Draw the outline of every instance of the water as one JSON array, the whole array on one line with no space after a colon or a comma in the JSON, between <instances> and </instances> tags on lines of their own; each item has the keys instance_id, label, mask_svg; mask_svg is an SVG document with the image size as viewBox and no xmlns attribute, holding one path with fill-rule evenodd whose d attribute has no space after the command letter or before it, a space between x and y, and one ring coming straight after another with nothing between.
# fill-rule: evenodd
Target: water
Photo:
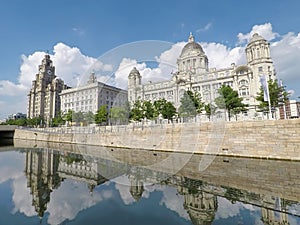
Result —
<instances>
[{"instance_id":1,"label":"water","mask_svg":"<svg viewBox=\"0 0 300 225\"><path fill-rule=\"evenodd\" d=\"M180 224L215 224L250 224L300 224L300 162L281 161L235 158L216 157L211 165L204 171L197 170L202 156L198 155L172 154L164 152L150 152L127 149L110 149L88 146L78 146L44 143L19 143L14 147L0 147L0 224L108 224L153 224L157 225ZM179 162L184 162L182 166L178 168Z\"/></svg>"}]
</instances>

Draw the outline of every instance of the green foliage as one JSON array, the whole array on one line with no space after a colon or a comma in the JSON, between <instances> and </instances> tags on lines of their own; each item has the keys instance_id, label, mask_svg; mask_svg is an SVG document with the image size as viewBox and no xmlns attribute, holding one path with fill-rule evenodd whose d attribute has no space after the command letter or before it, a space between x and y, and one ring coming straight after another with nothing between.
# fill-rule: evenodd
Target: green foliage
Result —
<instances>
[{"instance_id":1,"label":"green foliage","mask_svg":"<svg viewBox=\"0 0 300 225\"><path fill-rule=\"evenodd\" d=\"M128 110L125 105L124 107L112 107L110 110L110 114L111 124L117 125L118 124L127 124L128 120Z\"/></svg>"},{"instance_id":2,"label":"green foliage","mask_svg":"<svg viewBox=\"0 0 300 225\"><path fill-rule=\"evenodd\" d=\"M268 84L270 100L271 107L277 108L275 107L277 107L282 103L288 100L288 94L283 86L278 85L278 83L277 79L273 80L269 79ZM257 95L256 100L260 102L260 105L258 106L261 112L262 111L269 111L268 106L268 102L266 101L264 101L264 91L262 87L261 86L260 91Z\"/></svg>"},{"instance_id":3,"label":"green foliage","mask_svg":"<svg viewBox=\"0 0 300 225\"><path fill-rule=\"evenodd\" d=\"M83 112L79 111L80 112L73 112L73 122L76 122L77 125L84 122L84 116Z\"/></svg>"},{"instance_id":4,"label":"green foliage","mask_svg":"<svg viewBox=\"0 0 300 225\"><path fill-rule=\"evenodd\" d=\"M136 100L138 101L135 101L131 109L131 114L130 118L135 121L141 121L144 117L144 113L143 102L140 100Z\"/></svg>"},{"instance_id":5,"label":"green foliage","mask_svg":"<svg viewBox=\"0 0 300 225\"><path fill-rule=\"evenodd\" d=\"M75 112L69 109L67 113L65 114L64 119L64 120L69 122L73 122L73 113Z\"/></svg>"},{"instance_id":6,"label":"green foliage","mask_svg":"<svg viewBox=\"0 0 300 225\"><path fill-rule=\"evenodd\" d=\"M154 119L155 115L155 110L154 106L151 101L147 100L146 100L142 102L142 106L144 118L149 119L147 120L151 120Z\"/></svg>"},{"instance_id":7,"label":"green foliage","mask_svg":"<svg viewBox=\"0 0 300 225\"><path fill-rule=\"evenodd\" d=\"M164 99L160 99L153 102L155 103L153 103L150 101L146 100L146 101L137 100L133 105L131 111L131 119L135 121L140 121L145 118L151 120L155 119L156 118L160 115L165 119L173 120L172 119L175 114L176 116L176 109L173 104L173 103L169 102Z\"/></svg>"},{"instance_id":8,"label":"green foliage","mask_svg":"<svg viewBox=\"0 0 300 225\"><path fill-rule=\"evenodd\" d=\"M185 92L182 98L180 100L181 104L179 108L179 112L180 116L185 117L195 116L199 113L201 113L204 107L204 102L202 102L200 94L197 92L195 92L195 93L189 90Z\"/></svg>"},{"instance_id":9,"label":"green foliage","mask_svg":"<svg viewBox=\"0 0 300 225\"><path fill-rule=\"evenodd\" d=\"M165 99L158 99L160 100L156 100L153 105L154 105L155 111L155 117L157 117L161 114L164 119L172 120L174 116L175 116L177 112L175 106L170 102Z\"/></svg>"},{"instance_id":10,"label":"green foliage","mask_svg":"<svg viewBox=\"0 0 300 225\"><path fill-rule=\"evenodd\" d=\"M25 118L21 118L17 119L11 119L7 120L4 124L3 122L3 125L12 125L23 126L27 126L27 124L28 120Z\"/></svg>"},{"instance_id":11,"label":"green foliage","mask_svg":"<svg viewBox=\"0 0 300 225\"><path fill-rule=\"evenodd\" d=\"M238 96L238 92L234 90L229 86L225 85L222 85L220 89L218 91L220 95L220 96L215 99L215 102L217 106L221 109L225 109L227 111L229 122L232 114L236 115L243 111L247 111L247 105L241 102L244 99Z\"/></svg>"},{"instance_id":12,"label":"green foliage","mask_svg":"<svg viewBox=\"0 0 300 225\"><path fill-rule=\"evenodd\" d=\"M210 120L212 115L216 112L217 108L215 105L211 104L205 104L204 108L207 116L209 119Z\"/></svg>"},{"instance_id":13,"label":"green foliage","mask_svg":"<svg viewBox=\"0 0 300 225\"><path fill-rule=\"evenodd\" d=\"M107 105L101 105L99 109L95 115L95 123L97 124L106 125L108 120L108 114Z\"/></svg>"},{"instance_id":14,"label":"green foliage","mask_svg":"<svg viewBox=\"0 0 300 225\"><path fill-rule=\"evenodd\" d=\"M60 111L57 116L53 118L51 124L50 122L50 126L57 127L62 125L66 122L65 121L63 117L62 112Z\"/></svg>"},{"instance_id":15,"label":"green foliage","mask_svg":"<svg viewBox=\"0 0 300 225\"><path fill-rule=\"evenodd\" d=\"M27 119L27 125L35 127L42 126L44 122L44 119L40 116L36 117L35 117Z\"/></svg>"},{"instance_id":16,"label":"green foliage","mask_svg":"<svg viewBox=\"0 0 300 225\"><path fill-rule=\"evenodd\" d=\"M90 111L86 113L84 113L84 120L86 123L87 124L91 124L95 122L95 115Z\"/></svg>"}]
</instances>

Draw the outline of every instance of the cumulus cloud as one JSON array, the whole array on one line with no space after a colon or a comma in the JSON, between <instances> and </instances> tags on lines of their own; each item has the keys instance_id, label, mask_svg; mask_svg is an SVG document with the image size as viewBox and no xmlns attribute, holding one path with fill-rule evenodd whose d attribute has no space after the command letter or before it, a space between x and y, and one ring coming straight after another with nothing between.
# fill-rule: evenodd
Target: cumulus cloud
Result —
<instances>
[{"instance_id":1,"label":"cumulus cloud","mask_svg":"<svg viewBox=\"0 0 300 225\"><path fill-rule=\"evenodd\" d=\"M13 182L13 194L12 199L14 203L14 208L12 212L14 214L18 212L22 213L27 216L30 217L38 214L36 212L34 207L32 204L32 196L30 192L30 190L27 186L27 180L25 176L23 176L16 179Z\"/></svg>"},{"instance_id":2,"label":"cumulus cloud","mask_svg":"<svg viewBox=\"0 0 300 225\"><path fill-rule=\"evenodd\" d=\"M171 46L171 48L163 52L158 56L154 57L153 62L138 62L136 59L124 58L121 61L118 68L115 73L115 77L116 83L119 87L123 88L127 87L128 76L133 67L136 67L139 71L142 77L142 82L145 83L149 81L153 82L158 81L169 79L172 77L171 73L176 71L177 67L176 61L183 47L187 43L183 42L179 42ZM157 64L157 67L149 67L146 63L153 63Z\"/></svg>"},{"instance_id":3,"label":"cumulus cloud","mask_svg":"<svg viewBox=\"0 0 300 225\"><path fill-rule=\"evenodd\" d=\"M58 43L58 44L54 46L54 55L52 56L54 64L56 68L56 74L64 80L68 85L75 86L82 85L87 79L90 73L93 70L111 71L112 67L109 65L104 64L100 61L95 58L87 56L81 53L80 49L76 47L71 47L67 45L62 43Z\"/></svg>"},{"instance_id":4,"label":"cumulus cloud","mask_svg":"<svg viewBox=\"0 0 300 225\"><path fill-rule=\"evenodd\" d=\"M236 47L231 49L224 45L225 44L215 43L202 43L202 46L206 54L209 59L209 66L213 68L228 68L233 63L239 64L243 64L246 62L244 50L246 49L243 47Z\"/></svg>"},{"instance_id":5,"label":"cumulus cloud","mask_svg":"<svg viewBox=\"0 0 300 225\"><path fill-rule=\"evenodd\" d=\"M122 200L125 205L129 205L134 203L135 201L135 200L132 196L130 192L130 184L129 180L127 176L123 175L123 176L118 177L112 180L111 181L111 182L115 182L115 187L116 189L119 193Z\"/></svg>"},{"instance_id":6,"label":"cumulus cloud","mask_svg":"<svg viewBox=\"0 0 300 225\"><path fill-rule=\"evenodd\" d=\"M110 190L98 192L99 191L94 191L92 195L89 192L86 184L70 180L66 180L60 187L60 188L53 191L51 195L51 201L49 202L47 211L49 212L48 223L51 224L60 224L66 220L71 220L75 218L79 212L83 210L91 207L104 200L112 198L113 194Z\"/></svg>"},{"instance_id":7,"label":"cumulus cloud","mask_svg":"<svg viewBox=\"0 0 300 225\"><path fill-rule=\"evenodd\" d=\"M97 59L83 54L79 48L69 46L63 43L57 43L53 48L53 55L50 56L56 69L56 75L64 80L65 84L75 87L86 82L90 73L93 71L108 72L112 71L112 65L105 64ZM0 80L0 97L3 96L22 96L22 98L17 98L11 102L3 100L8 107L3 111L0 112L0 117L8 114L15 113L18 111L25 112L27 103L27 99L26 97L32 85L32 81L36 79L36 75L38 72L38 68L46 52L37 51L27 56L22 54L21 58L20 75L19 73L18 83L14 83L6 80ZM110 78L101 74L97 74L99 80L104 82L110 80ZM22 107L18 108L14 106L21 103Z\"/></svg>"},{"instance_id":8,"label":"cumulus cloud","mask_svg":"<svg viewBox=\"0 0 300 225\"><path fill-rule=\"evenodd\" d=\"M50 56L56 69L56 75L64 80L67 85L74 86L80 85L80 81L86 80L90 72L94 70L101 71L112 71L112 66L108 64L105 64L95 58L87 56L81 53L80 49L76 47L71 47L63 43L57 43L53 49L54 54ZM38 65L40 65L43 58L46 53L37 51L32 54L28 56L22 55L22 63L20 67L19 85L28 90L31 86L32 80L35 80L36 76L38 72Z\"/></svg>"},{"instance_id":9,"label":"cumulus cloud","mask_svg":"<svg viewBox=\"0 0 300 225\"><path fill-rule=\"evenodd\" d=\"M216 219L226 219L230 217L234 217L239 215L240 214L242 210L246 209L252 211L259 211L260 209L251 205L243 204L239 202L233 204L228 200L224 198L218 197L218 210L215 215Z\"/></svg>"},{"instance_id":10,"label":"cumulus cloud","mask_svg":"<svg viewBox=\"0 0 300 225\"><path fill-rule=\"evenodd\" d=\"M282 39L278 41L271 44L271 54L273 58L278 77L284 81L284 84L291 84L291 88L298 88L298 95L299 93L300 86L294 86L294 84L300 83L299 79L300 63L299 65L300 55L300 33L297 34L293 33L288 33L282 37Z\"/></svg>"},{"instance_id":11,"label":"cumulus cloud","mask_svg":"<svg viewBox=\"0 0 300 225\"><path fill-rule=\"evenodd\" d=\"M176 188L168 187L166 187L162 189L162 192L163 196L160 202L160 204L164 205L169 209L175 212L181 217L187 220L190 220L189 216L187 212L184 208L183 204L184 200L184 196L178 194Z\"/></svg>"},{"instance_id":12,"label":"cumulus cloud","mask_svg":"<svg viewBox=\"0 0 300 225\"><path fill-rule=\"evenodd\" d=\"M22 84L16 84L10 81L6 80L0 80L0 95L4 96L15 96L22 95L27 92L27 87Z\"/></svg>"},{"instance_id":13,"label":"cumulus cloud","mask_svg":"<svg viewBox=\"0 0 300 225\"><path fill-rule=\"evenodd\" d=\"M3 152L2 154L1 152L0 165L0 184L5 182L11 179L14 180L19 178L23 176L23 168L24 156L21 154L17 154L17 156L15 152Z\"/></svg>"},{"instance_id":14,"label":"cumulus cloud","mask_svg":"<svg viewBox=\"0 0 300 225\"><path fill-rule=\"evenodd\" d=\"M30 216L37 215L32 204L32 198L30 193L30 189L27 186L27 182L23 172L24 168L24 154L16 154L16 152L2 152L0 159L0 184L12 179L12 201L14 205L12 211L13 215L18 212L25 214L26 216Z\"/></svg>"},{"instance_id":15,"label":"cumulus cloud","mask_svg":"<svg viewBox=\"0 0 300 225\"><path fill-rule=\"evenodd\" d=\"M267 40L270 41L276 38L277 37L279 37L279 34L274 32L273 31L272 24L270 23L264 23L266 24L259 25L255 25L253 26L251 31L250 32L245 34L241 33L240 33L237 35L238 39L239 42L237 43L241 44L249 41L251 37L252 37L254 33L257 33L262 36Z\"/></svg>"}]
</instances>

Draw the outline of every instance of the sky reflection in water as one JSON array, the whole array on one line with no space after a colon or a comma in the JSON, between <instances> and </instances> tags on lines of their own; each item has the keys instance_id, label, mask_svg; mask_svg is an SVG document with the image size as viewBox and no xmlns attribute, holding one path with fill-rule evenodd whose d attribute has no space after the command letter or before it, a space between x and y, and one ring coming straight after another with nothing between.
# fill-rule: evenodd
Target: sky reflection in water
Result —
<instances>
[{"instance_id":1,"label":"sky reflection in water","mask_svg":"<svg viewBox=\"0 0 300 225\"><path fill-rule=\"evenodd\" d=\"M137 179L137 174L141 175L143 171L126 165L118 170L117 175L110 180L104 179L99 176L87 178L79 174L68 172L62 164L67 162L61 154L34 150L13 151L0 152L0 224L111 224L213 224L268 224L263 222L263 215L274 215L273 220L288 220L289 224L300 224L300 216L294 216L259 207L254 204L242 202L253 195L253 199L257 198L258 194L248 193L229 187L223 187L183 177L173 176L163 182L149 182L153 178L146 180ZM278 201L290 213L300 215L300 204L293 201L283 203L283 199L271 197L268 204L274 203L274 208L278 207ZM81 163L73 158L67 163ZM90 162L85 159L86 169ZM151 177L151 170L146 173ZM236 200L241 197L241 201ZM233 197L236 192L237 196Z\"/></svg>"}]
</instances>

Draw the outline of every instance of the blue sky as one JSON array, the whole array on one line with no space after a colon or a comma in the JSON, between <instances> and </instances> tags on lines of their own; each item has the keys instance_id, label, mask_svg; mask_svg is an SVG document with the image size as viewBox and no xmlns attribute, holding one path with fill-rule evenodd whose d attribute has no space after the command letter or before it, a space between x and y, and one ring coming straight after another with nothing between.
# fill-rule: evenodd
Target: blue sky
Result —
<instances>
[{"instance_id":1,"label":"blue sky","mask_svg":"<svg viewBox=\"0 0 300 225\"><path fill-rule=\"evenodd\" d=\"M41 61L44 53L48 50L55 60L58 76L69 82L67 73L82 73L85 69L72 66L67 70L62 68L64 63L55 54L66 52L71 55L75 50L77 56L86 63L85 68L95 59L118 46L137 41L148 40L157 40L175 43L184 43L187 39L189 32L193 32L197 41L202 44L208 55L209 49L222 46L223 50L229 52L238 47L244 47L249 33L260 30L274 46L275 57L274 61L278 76L283 79L288 89L294 90L294 100L300 95L300 79L295 72L300 69L298 63L300 58L297 42L300 46L300 1L296 0L281 1L277 0L265 0L239 1L233 0L219 1L215 0L205 1L200 0L178 1L161 1L156 0L148 1L134 0L130 1L110 1L88 0L83 1L59 0L46 1L36 0L2 0L0 8L0 56L2 60L0 60L0 119L5 118L8 114L15 113L20 111L26 113L26 96L31 82L37 71L37 66ZM281 55L284 49L289 56L280 61ZM211 62L218 68L218 62ZM291 71L290 64L295 67ZM280 70L278 72L277 63Z\"/></svg>"}]
</instances>

